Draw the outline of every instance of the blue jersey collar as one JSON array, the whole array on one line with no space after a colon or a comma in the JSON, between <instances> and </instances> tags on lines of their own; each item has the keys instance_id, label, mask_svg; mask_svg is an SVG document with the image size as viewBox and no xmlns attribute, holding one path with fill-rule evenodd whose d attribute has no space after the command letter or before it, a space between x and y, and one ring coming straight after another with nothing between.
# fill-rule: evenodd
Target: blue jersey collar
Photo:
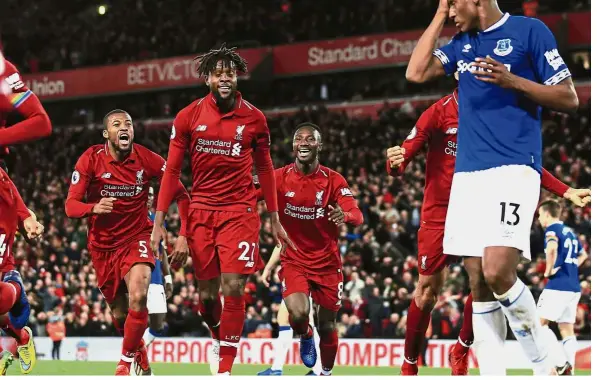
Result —
<instances>
[{"instance_id":1,"label":"blue jersey collar","mask_svg":"<svg viewBox=\"0 0 597 380\"><path fill-rule=\"evenodd\" d=\"M502 17L501 19L491 26L482 32L485 33L492 31L497 29L506 23L510 16L510 15L507 11Z\"/></svg>"}]
</instances>

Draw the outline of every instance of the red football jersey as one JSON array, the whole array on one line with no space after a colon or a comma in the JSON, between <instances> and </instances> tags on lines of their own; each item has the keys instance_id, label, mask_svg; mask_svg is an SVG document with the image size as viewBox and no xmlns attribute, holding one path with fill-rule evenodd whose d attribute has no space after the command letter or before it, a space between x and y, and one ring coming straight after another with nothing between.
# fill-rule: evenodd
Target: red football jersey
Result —
<instances>
[{"instance_id":1,"label":"red football jersey","mask_svg":"<svg viewBox=\"0 0 597 380\"><path fill-rule=\"evenodd\" d=\"M422 206L421 224L428 228L444 228L454 170L457 147L458 109L458 95L456 89L453 94L444 97L427 109L420 117L402 146L405 150L405 160L398 169L390 169L388 161L387 167L390 174L395 176L405 171L406 167L425 145L428 144L428 148L426 160L426 174L423 205Z\"/></svg>"},{"instance_id":2,"label":"red football jersey","mask_svg":"<svg viewBox=\"0 0 597 380\"><path fill-rule=\"evenodd\" d=\"M0 273L6 272L10 270L14 269L14 258L12 254L12 247L19 222L22 222L30 216L29 212L14 184L10 179L5 171L0 168Z\"/></svg>"},{"instance_id":3,"label":"red football jersey","mask_svg":"<svg viewBox=\"0 0 597 380\"><path fill-rule=\"evenodd\" d=\"M66 209L68 217L80 217L89 216L89 223L88 244L99 250L110 250L119 247L133 239L141 232L152 227L152 223L148 217L148 205L149 183L153 178L161 179L165 165L165 161L161 156L138 144L133 144L133 149L129 156L122 162L118 161L111 156L107 144L95 145L85 151L76 164L72 177L66 204ZM94 205L102 199L110 197L117 198L111 213L99 215L91 213ZM86 203L81 202L86 195ZM187 194L182 187L183 195Z\"/></svg>"},{"instance_id":4,"label":"red football jersey","mask_svg":"<svg viewBox=\"0 0 597 380\"><path fill-rule=\"evenodd\" d=\"M275 170L275 175L277 187L277 196L280 208L280 220L290 239L297 246L297 252L287 246L281 257L282 263L289 262L302 267L309 272L319 273L327 269L340 269L342 265L340 254L337 244L339 236L339 229L333 222L328 220L329 205L339 205L345 213L345 222L355 225L363 223L363 216L353 195L346 181L342 175L326 167L320 165L316 171L308 175L304 175L298 171L294 163Z\"/></svg>"},{"instance_id":5,"label":"red football jersey","mask_svg":"<svg viewBox=\"0 0 597 380\"><path fill-rule=\"evenodd\" d=\"M232 111L222 115L216 104L216 100L212 94L194 102L179 112L173 124L166 171L158 201L158 210L163 211L167 208L170 201L170 184L180 176L180 171L185 152L189 150L191 157L192 186L191 197L191 208L214 210L247 212L256 206L256 194L252 178L252 172L254 161L259 175L269 177L266 181L260 177L269 212L277 211L273 177L273 166L269 152L270 144L270 136L264 113L246 101L237 93L236 103Z\"/></svg>"},{"instance_id":6,"label":"red football jersey","mask_svg":"<svg viewBox=\"0 0 597 380\"><path fill-rule=\"evenodd\" d=\"M26 142L50 135L52 129L50 120L39 100L27 87L15 66L8 61L4 59L4 70L0 75L0 157L8 154L8 150L7 145ZM16 110L26 119L8 128L5 129L8 115Z\"/></svg>"}]
</instances>

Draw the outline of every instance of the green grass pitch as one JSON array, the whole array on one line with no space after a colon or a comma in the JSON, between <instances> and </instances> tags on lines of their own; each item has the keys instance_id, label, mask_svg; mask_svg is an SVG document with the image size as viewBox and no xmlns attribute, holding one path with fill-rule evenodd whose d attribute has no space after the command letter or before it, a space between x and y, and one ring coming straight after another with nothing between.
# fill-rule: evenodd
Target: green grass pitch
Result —
<instances>
[{"instance_id":1,"label":"green grass pitch","mask_svg":"<svg viewBox=\"0 0 597 380\"><path fill-rule=\"evenodd\" d=\"M30 375L113 375L116 367L116 362L55 361L46 361L38 360L36 366ZM152 367L156 375L177 375L194 376L199 375L210 376L208 364L153 363ZM399 367L361 367L339 366L334 368L333 375L356 376L368 375L377 376L395 376L399 374ZM246 365L235 365L233 375L254 375L268 366L262 365ZM284 375L303 376L309 371L304 367L293 365L284 367ZM424 368L419 368L419 375L450 375L450 370L442 368ZM6 375L20 375L20 368L16 360L9 369ZM531 375L531 370L509 370L508 375ZM590 375L590 370L577 370L575 375ZM478 370L472 368L471 375L478 375Z\"/></svg>"}]
</instances>

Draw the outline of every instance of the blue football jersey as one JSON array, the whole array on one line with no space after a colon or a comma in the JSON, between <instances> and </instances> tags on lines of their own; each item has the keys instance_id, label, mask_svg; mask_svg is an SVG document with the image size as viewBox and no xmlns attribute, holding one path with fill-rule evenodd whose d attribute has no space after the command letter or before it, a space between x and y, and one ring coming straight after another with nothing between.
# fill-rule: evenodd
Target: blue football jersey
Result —
<instances>
[{"instance_id":1,"label":"blue football jersey","mask_svg":"<svg viewBox=\"0 0 597 380\"><path fill-rule=\"evenodd\" d=\"M583 250L582 245L572 230L561 222L557 222L547 227L545 231L545 248L549 242L554 241L558 243L557 257L552 271L556 273L549 279L545 288L562 291L576 292L580 292L580 286L578 274L578 256Z\"/></svg>"},{"instance_id":2,"label":"blue football jersey","mask_svg":"<svg viewBox=\"0 0 597 380\"><path fill-rule=\"evenodd\" d=\"M544 23L539 20L520 16L510 16L507 12L500 21L484 31L475 31L457 34L448 44L434 51L433 55L440 60L447 75L459 72L459 127L457 143L458 149L456 160L455 172L468 172L487 169L507 165L529 165L540 173L542 164L541 107L519 92L481 81L475 78L475 72L478 68L471 65L476 59L489 56L502 63L514 74L532 81L548 85L555 85L572 75L559 54L554 36Z\"/></svg>"},{"instance_id":3,"label":"blue football jersey","mask_svg":"<svg viewBox=\"0 0 597 380\"><path fill-rule=\"evenodd\" d=\"M151 278L150 283L153 284L163 285L163 277L161 265L161 260L157 259L156 259L155 263L155 267L151 274ZM155 220L155 213L154 213L150 211L149 213L149 217L152 222ZM162 248L160 243L160 248L159 246L160 253L162 252Z\"/></svg>"}]
</instances>

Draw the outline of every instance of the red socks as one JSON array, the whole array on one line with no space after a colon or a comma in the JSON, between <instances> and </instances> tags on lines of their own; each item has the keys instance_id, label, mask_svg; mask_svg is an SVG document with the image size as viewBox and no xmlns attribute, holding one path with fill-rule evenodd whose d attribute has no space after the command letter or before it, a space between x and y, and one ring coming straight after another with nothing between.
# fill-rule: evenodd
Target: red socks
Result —
<instances>
[{"instance_id":1,"label":"red socks","mask_svg":"<svg viewBox=\"0 0 597 380\"><path fill-rule=\"evenodd\" d=\"M8 313L13 306L16 302L21 291L21 288L19 284L12 282L0 282L0 315Z\"/></svg>"},{"instance_id":2,"label":"red socks","mask_svg":"<svg viewBox=\"0 0 597 380\"><path fill-rule=\"evenodd\" d=\"M214 300L208 300L199 304L199 310L203 319L209 327L212 335L212 338L216 340L220 340L220 336L219 332L220 328L220 323L222 315L222 305L219 296ZM244 320L244 314L243 316L243 322Z\"/></svg>"},{"instance_id":3,"label":"red socks","mask_svg":"<svg viewBox=\"0 0 597 380\"><path fill-rule=\"evenodd\" d=\"M468 352L469 348L474 342L474 336L472 322L472 304L473 300L472 295L469 295L464 307L463 316L463 323L459 335L459 339L457 343L454 348L454 354L458 356L462 356Z\"/></svg>"},{"instance_id":4,"label":"red socks","mask_svg":"<svg viewBox=\"0 0 597 380\"><path fill-rule=\"evenodd\" d=\"M241 337L245 319L245 304L244 297L230 296L225 296L223 308L221 315L219 330L220 344L220 361L218 373L231 372L232 366L237 353L238 344Z\"/></svg>"},{"instance_id":5,"label":"red socks","mask_svg":"<svg viewBox=\"0 0 597 380\"><path fill-rule=\"evenodd\" d=\"M335 329L330 332L320 335L320 349L321 359L322 371L329 372L325 374L327 375L333 368L338 348L338 337L337 330Z\"/></svg>"},{"instance_id":6,"label":"red socks","mask_svg":"<svg viewBox=\"0 0 597 380\"><path fill-rule=\"evenodd\" d=\"M424 312L420 309L417 306L413 298L409 307L407 317L407 321L405 343L405 351L404 356L407 361L412 364L416 364L419 356L421 352L421 348L424 337L429 325L431 314L430 312Z\"/></svg>"},{"instance_id":7,"label":"red socks","mask_svg":"<svg viewBox=\"0 0 597 380\"><path fill-rule=\"evenodd\" d=\"M132 362L137 351L148 323L148 312L146 308L140 311L129 310L124 327L124 337L122 347L122 356L119 365L125 365L130 368Z\"/></svg>"},{"instance_id":8,"label":"red socks","mask_svg":"<svg viewBox=\"0 0 597 380\"><path fill-rule=\"evenodd\" d=\"M124 335L124 326L126 321L126 317L124 320L120 321L117 319L112 315L112 320L113 324L119 335L119 336L123 337Z\"/></svg>"}]
</instances>

